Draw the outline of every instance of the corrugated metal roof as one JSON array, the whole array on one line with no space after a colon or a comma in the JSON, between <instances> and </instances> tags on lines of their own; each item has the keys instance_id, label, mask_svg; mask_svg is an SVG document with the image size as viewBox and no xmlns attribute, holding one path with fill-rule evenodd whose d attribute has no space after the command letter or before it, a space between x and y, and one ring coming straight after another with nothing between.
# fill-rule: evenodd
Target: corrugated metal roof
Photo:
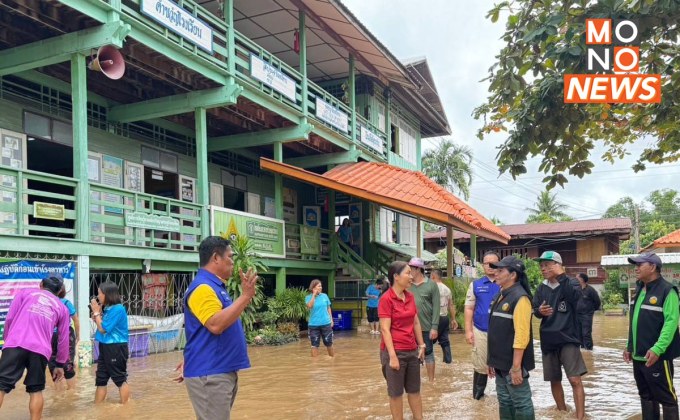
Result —
<instances>
[{"instance_id":1,"label":"corrugated metal roof","mask_svg":"<svg viewBox=\"0 0 680 420\"><path fill-rule=\"evenodd\" d=\"M616 266L631 265L628 261L629 257L637 256L639 254L629 254L625 255L606 255L601 257L601 265L606 267L607 266ZM663 264L680 264L680 253L659 253L658 256L660 257Z\"/></svg>"}]
</instances>

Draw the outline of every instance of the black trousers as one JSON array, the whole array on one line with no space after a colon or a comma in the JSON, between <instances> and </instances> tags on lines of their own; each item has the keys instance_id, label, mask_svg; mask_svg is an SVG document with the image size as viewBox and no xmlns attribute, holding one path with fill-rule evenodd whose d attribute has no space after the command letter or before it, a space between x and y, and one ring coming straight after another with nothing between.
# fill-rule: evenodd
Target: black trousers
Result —
<instances>
[{"instance_id":1,"label":"black trousers","mask_svg":"<svg viewBox=\"0 0 680 420\"><path fill-rule=\"evenodd\" d=\"M593 320L594 313L586 313L584 314L580 313L577 314L579 325L579 332L580 336L581 346L582 347L588 350L593 350L592 330Z\"/></svg>"},{"instance_id":2,"label":"black trousers","mask_svg":"<svg viewBox=\"0 0 680 420\"><path fill-rule=\"evenodd\" d=\"M442 348L450 346L449 335L450 327L449 316L440 316L438 328L438 335L437 339L433 341L433 344L438 342Z\"/></svg>"},{"instance_id":3,"label":"black trousers","mask_svg":"<svg viewBox=\"0 0 680 420\"><path fill-rule=\"evenodd\" d=\"M633 360L634 376L639 394L641 399L660 403L664 406L677 406L678 403L673 382L674 369L672 360L659 360L650 367L645 367L645 362Z\"/></svg>"}]
</instances>

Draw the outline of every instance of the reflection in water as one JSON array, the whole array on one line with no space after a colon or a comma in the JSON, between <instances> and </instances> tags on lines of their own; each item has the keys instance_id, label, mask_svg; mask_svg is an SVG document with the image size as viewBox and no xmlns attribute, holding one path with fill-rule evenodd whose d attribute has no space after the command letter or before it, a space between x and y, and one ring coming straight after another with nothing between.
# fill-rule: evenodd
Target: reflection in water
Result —
<instances>
[{"instance_id":1,"label":"reflection in water","mask_svg":"<svg viewBox=\"0 0 680 420\"><path fill-rule=\"evenodd\" d=\"M314 360L309 357L309 346L307 341L280 347L251 347L249 351L253 368L242 372L239 379L239 391L232 417L236 419L360 419L389 419L389 409L385 383L379 368L379 337L366 334L344 333L335 335L337 356L333 359L323 355ZM127 406L117 405L118 395L111 383L107 403L94 408L94 367L80 370L78 388L71 392L55 392L49 384L45 394L44 417L48 419L138 419L193 418L193 412L184 387L172 382L173 370L182 354L177 352L131 359L129 365L132 400ZM625 345L627 322L626 317L605 317L597 314L594 323L595 351L583 353L589 372L584 378L586 394L586 411L591 419L622 419L639 417L639 404L631 367L622 362L621 352ZM462 334L453 334L452 338L454 361L452 365L441 364L441 349L436 348L437 364L436 380L433 385L423 380L422 393L425 417L429 419L493 419L498 417L494 382L489 380L486 399L474 401L471 395L472 370L468 347ZM536 341L537 368L530 377L537 419L573 419L573 413L559 413L552 408L554 404L548 383L543 382L539 349ZM28 398L20 382L17 389L7 396L0 412L1 419L23 419L28 417ZM563 383L568 405L573 405L570 386L565 377ZM534 331L538 331L538 324L534 323Z\"/></svg>"}]
</instances>

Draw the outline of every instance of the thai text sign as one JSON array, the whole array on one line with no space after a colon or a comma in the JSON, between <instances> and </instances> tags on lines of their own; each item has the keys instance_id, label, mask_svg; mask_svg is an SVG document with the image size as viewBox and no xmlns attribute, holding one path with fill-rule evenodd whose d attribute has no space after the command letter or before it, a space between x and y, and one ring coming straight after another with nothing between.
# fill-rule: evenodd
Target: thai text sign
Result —
<instances>
[{"instance_id":1,"label":"thai text sign","mask_svg":"<svg viewBox=\"0 0 680 420\"><path fill-rule=\"evenodd\" d=\"M53 220L64 221L65 219L65 209L64 205L49 203L39 202L35 201L33 204L33 217L36 218Z\"/></svg>"},{"instance_id":2,"label":"thai text sign","mask_svg":"<svg viewBox=\"0 0 680 420\"><path fill-rule=\"evenodd\" d=\"M285 234L284 221L277 219L252 214L219 207L211 206L211 234L220 236L228 239L233 240L238 236L245 236L252 242L254 251L263 256L277 258L285 258L285 251L284 240Z\"/></svg>"},{"instance_id":3,"label":"thai text sign","mask_svg":"<svg viewBox=\"0 0 680 420\"><path fill-rule=\"evenodd\" d=\"M159 216L146 213L136 212L127 212L125 216L125 224L127 227L174 232L180 232L180 223L178 219L175 219L168 216Z\"/></svg>"},{"instance_id":4,"label":"thai text sign","mask_svg":"<svg viewBox=\"0 0 680 420\"><path fill-rule=\"evenodd\" d=\"M564 79L564 103L661 103L661 76L657 74L639 74L640 66L639 33L637 24L630 20L606 19L586 19L586 38L587 70L591 74L565 74ZM580 47L571 47L576 49L576 55L580 51Z\"/></svg>"},{"instance_id":5,"label":"thai text sign","mask_svg":"<svg viewBox=\"0 0 680 420\"><path fill-rule=\"evenodd\" d=\"M383 152L383 142L381 138L363 126L361 126L361 142L365 144L375 150L381 153Z\"/></svg>"},{"instance_id":6,"label":"thai text sign","mask_svg":"<svg viewBox=\"0 0 680 420\"><path fill-rule=\"evenodd\" d=\"M211 27L199 19L195 17L175 3L169 0L142 0L141 5L141 11L162 25L205 50L211 53L213 52L212 43L213 36Z\"/></svg>"},{"instance_id":7,"label":"thai text sign","mask_svg":"<svg viewBox=\"0 0 680 420\"><path fill-rule=\"evenodd\" d=\"M341 131L348 133L348 115L342 111L335 108L331 105L318 97L316 99L316 116Z\"/></svg>"},{"instance_id":8,"label":"thai text sign","mask_svg":"<svg viewBox=\"0 0 680 420\"><path fill-rule=\"evenodd\" d=\"M278 69L251 53L250 62L251 76L277 91L291 100L291 101L296 102L296 82Z\"/></svg>"},{"instance_id":9,"label":"thai text sign","mask_svg":"<svg viewBox=\"0 0 680 420\"><path fill-rule=\"evenodd\" d=\"M54 276L62 278L64 282L66 293L66 298L75 303L73 297L73 283L76 271L76 264L73 262L63 262L65 261L52 262L23 260L0 263L0 346L5 343L2 340L5 322L11 303L21 289L38 289L43 278Z\"/></svg>"}]
</instances>

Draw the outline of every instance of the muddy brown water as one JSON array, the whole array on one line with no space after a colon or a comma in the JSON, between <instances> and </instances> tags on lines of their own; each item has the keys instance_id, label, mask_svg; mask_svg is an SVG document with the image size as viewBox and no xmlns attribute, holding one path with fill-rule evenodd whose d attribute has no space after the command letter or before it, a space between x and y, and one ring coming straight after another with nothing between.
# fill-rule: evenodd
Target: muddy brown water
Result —
<instances>
[{"instance_id":1,"label":"muddy brown water","mask_svg":"<svg viewBox=\"0 0 680 420\"><path fill-rule=\"evenodd\" d=\"M309 357L309 346L306 340L279 347L250 347L249 352L253 368L240 373L238 394L231 419L388 419L390 415L385 383L380 370L378 354L380 338L372 335L347 332L335 334L337 356L333 359L323 355L314 360ZM78 386L72 391L57 391L49 384L45 394L44 419L193 419L194 415L184 387L171 381L174 369L181 357L180 351L131 359L129 363L129 382L132 392L132 401L123 407L118 402L118 391L111 383L107 402L95 407L92 403L94 392L94 367L80 369ZM589 372L584 378L587 415L593 419L620 419L639 418L639 404L631 368L622 361L621 353L626 341L627 321L626 317L608 317L597 315L594 322L595 351L583 353ZM441 348L436 348L436 380L431 385L424 377L421 391L426 419L498 419L494 384L490 379L486 398L480 402L471 398L472 371L469 346L465 343L463 334L452 334L454 361L451 365L441 364ZM530 381L537 419L573 419L573 413L560 413L555 410L549 385L542 380L542 368L539 355L536 370L531 373ZM15 390L6 396L0 415L1 419L28 419L28 397L20 382ZM573 406L570 387L565 377L563 381L568 405ZM407 419L411 414L406 406Z\"/></svg>"}]
</instances>

